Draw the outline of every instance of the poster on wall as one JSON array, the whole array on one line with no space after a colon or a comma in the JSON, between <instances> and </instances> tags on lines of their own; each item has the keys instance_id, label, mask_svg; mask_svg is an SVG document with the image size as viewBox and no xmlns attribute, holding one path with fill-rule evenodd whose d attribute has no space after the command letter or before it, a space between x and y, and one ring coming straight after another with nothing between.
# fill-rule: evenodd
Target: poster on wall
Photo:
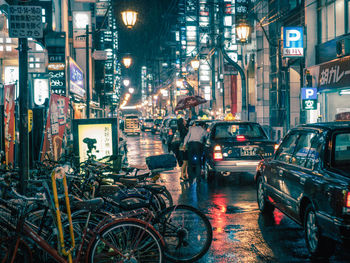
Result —
<instances>
[{"instance_id":1,"label":"poster on wall","mask_svg":"<svg viewBox=\"0 0 350 263\"><path fill-rule=\"evenodd\" d=\"M14 101L15 95L15 88L16 90L15 84L10 84L12 85L5 85L4 88L4 133L5 139L4 141L5 147L6 165L13 164L14 162L14 156L15 134L15 99Z\"/></svg>"},{"instance_id":2,"label":"poster on wall","mask_svg":"<svg viewBox=\"0 0 350 263\"><path fill-rule=\"evenodd\" d=\"M62 143L66 125L67 119L68 108L69 98L61 96L57 94L52 94L50 98L49 108L48 111L46 125L42 147L40 153L41 154L40 159L42 162L44 158L45 160L45 155L48 154L50 158L57 161L60 156L62 149Z\"/></svg>"}]
</instances>

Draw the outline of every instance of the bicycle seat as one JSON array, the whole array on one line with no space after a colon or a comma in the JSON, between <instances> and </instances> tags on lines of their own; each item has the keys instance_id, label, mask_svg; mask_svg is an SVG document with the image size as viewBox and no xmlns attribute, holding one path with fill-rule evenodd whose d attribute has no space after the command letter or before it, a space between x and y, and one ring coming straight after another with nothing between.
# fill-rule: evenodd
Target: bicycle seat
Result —
<instances>
[{"instance_id":1,"label":"bicycle seat","mask_svg":"<svg viewBox=\"0 0 350 263\"><path fill-rule=\"evenodd\" d=\"M137 179L127 178L120 178L120 180L119 181L124 185L128 187L134 187L138 184L138 180Z\"/></svg>"},{"instance_id":2,"label":"bicycle seat","mask_svg":"<svg viewBox=\"0 0 350 263\"><path fill-rule=\"evenodd\" d=\"M104 204L104 200L101 198L95 198L93 199L80 201L76 201L74 202L74 206L77 210L78 209L93 211L99 209Z\"/></svg>"}]
</instances>

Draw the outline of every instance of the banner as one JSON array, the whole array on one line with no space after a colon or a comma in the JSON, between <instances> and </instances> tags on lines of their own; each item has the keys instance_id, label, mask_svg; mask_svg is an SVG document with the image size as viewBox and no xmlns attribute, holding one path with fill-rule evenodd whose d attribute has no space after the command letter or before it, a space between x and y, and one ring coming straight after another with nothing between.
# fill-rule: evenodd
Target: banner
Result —
<instances>
[{"instance_id":1,"label":"banner","mask_svg":"<svg viewBox=\"0 0 350 263\"><path fill-rule=\"evenodd\" d=\"M69 98L61 96L57 94L51 94L47 118L46 126L44 134L44 139L42 145L41 156L40 158L42 162L45 158L45 154L48 154L50 158L57 161L61 154L63 137L65 132L66 122L67 118Z\"/></svg>"},{"instance_id":2,"label":"banner","mask_svg":"<svg viewBox=\"0 0 350 263\"><path fill-rule=\"evenodd\" d=\"M14 164L14 156L15 134L15 88L16 90L15 84L10 84L12 85L5 85L4 88L4 124L5 122L4 128L5 142L4 140L5 145L6 165L13 164Z\"/></svg>"}]
</instances>

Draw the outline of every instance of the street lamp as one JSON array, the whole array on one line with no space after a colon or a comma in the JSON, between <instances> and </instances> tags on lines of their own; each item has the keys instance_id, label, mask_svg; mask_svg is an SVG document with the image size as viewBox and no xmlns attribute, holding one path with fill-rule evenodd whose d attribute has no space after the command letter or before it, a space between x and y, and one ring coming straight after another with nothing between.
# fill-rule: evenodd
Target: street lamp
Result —
<instances>
[{"instance_id":1,"label":"street lamp","mask_svg":"<svg viewBox=\"0 0 350 263\"><path fill-rule=\"evenodd\" d=\"M129 56L127 56L123 58L122 61L122 62L126 68L129 68L131 66L132 62L132 58Z\"/></svg>"},{"instance_id":2,"label":"street lamp","mask_svg":"<svg viewBox=\"0 0 350 263\"><path fill-rule=\"evenodd\" d=\"M121 13L122 14L122 18L123 22L128 29L131 29L135 24L137 20L137 17L138 13L134 11L130 10L126 10Z\"/></svg>"},{"instance_id":3,"label":"street lamp","mask_svg":"<svg viewBox=\"0 0 350 263\"><path fill-rule=\"evenodd\" d=\"M123 85L126 87L128 87L130 84L130 80L128 79L124 79L123 81Z\"/></svg>"},{"instance_id":4,"label":"street lamp","mask_svg":"<svg viewBox=\"0 0 350 263\"><path fill-rule=\"evenodd\" d=\"M131 86L128 90L130 94L133 94L134 92L134 88L131 88Z\"/></svg>"},{"instance_id":5,"label":"street lamp","mask_svg":"<svg viewBox=\"0 0 350 263\"><path fill-rule=\"evenodd\" d=\"M248 40L250 33L250 26L245 22L240 22L236 28L237 38L241 43L246 43Z\"/></svg>"},{"instance_id":6,"label":"street lamp","mask_svg":"<svg viewBox=\"0 0 350 263\"><path fill-rule=\"evenodd\" d=\"M196 58L195 58L189 63L191 63L191 67L196 71L198 70L200 65L200 61Z\"/></svg>"}]
</instances>

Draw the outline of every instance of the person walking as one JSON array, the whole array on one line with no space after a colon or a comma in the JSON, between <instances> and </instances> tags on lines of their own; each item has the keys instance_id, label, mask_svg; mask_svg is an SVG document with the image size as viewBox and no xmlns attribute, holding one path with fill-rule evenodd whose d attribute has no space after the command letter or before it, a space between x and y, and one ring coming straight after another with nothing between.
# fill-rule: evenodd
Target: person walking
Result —
<instances>
[{"instance_id":1,"label":"person walking","mask_svg":"<svg viewBox=\"0 0 350 263\"><path fill-rule=\"evenodd\" d=\"M188 180L187 171L187 154L186 147L184 147L184 139L188 132L188 128L187 127L186 122L183 118L179 118L177 122L179 135L180 135L179 155L178 161L181 168L181 174L180 179L184 181Z\"/></svg>"},{"instance_id":2,"label":"person walking","mask_svg":"<svg viewBox=\"0 0 350 263\"><path fill-rule=\"evenodd\" d=\"M200 180L201 170L201 162L204 142L207 135L207 133L200 123L196 125L194 122L194 126L190 127L188 132L184 140L184 145L185 145L187 149L188 167L187 169L190 182L192 182L196 178L198 182Z\"/></svg>"}]
</instances>

